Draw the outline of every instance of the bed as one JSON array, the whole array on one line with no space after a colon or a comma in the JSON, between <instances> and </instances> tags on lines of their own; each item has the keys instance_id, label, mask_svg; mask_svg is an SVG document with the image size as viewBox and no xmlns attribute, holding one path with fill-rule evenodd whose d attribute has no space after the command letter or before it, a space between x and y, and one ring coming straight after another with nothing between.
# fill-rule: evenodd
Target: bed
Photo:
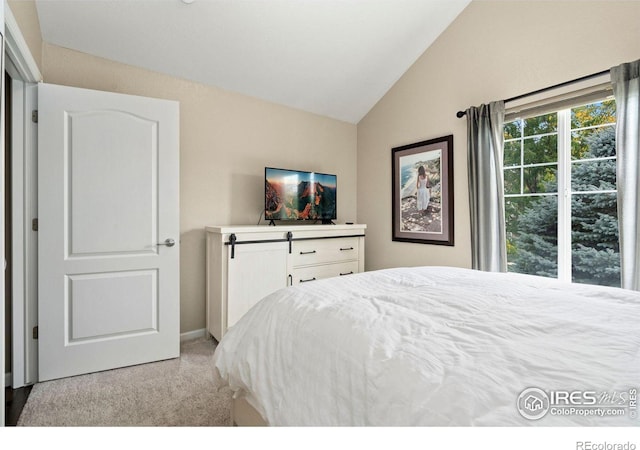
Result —
<instances>
[{"instance_id":1,"label":"bed","mask_svg":"<svg viewBox=\"0 0 640 450\"><path fill-rule=\"evenodd\" d=\"M234 422L240 425L315 426L639 426L635 396L640 385L640 293L616 288L564 284L552 279L511 273L489 273L453 267L419 267L388 269L323 280L279 290L260 301L225 335L214 352L215 377L234 392Z\"/></svg>"}]
</instances>

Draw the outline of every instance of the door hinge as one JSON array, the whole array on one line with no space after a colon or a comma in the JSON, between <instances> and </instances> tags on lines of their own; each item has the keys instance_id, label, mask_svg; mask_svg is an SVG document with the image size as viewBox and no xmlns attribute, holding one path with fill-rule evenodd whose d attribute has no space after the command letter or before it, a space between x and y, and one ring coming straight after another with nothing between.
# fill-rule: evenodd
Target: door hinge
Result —
<instances>
[{"instance_id":1,"label":"door hinge","mask_svg":"<svg viewBox=\"0 0 640 450\"><path fill-rule=\"evenodd\" d=\"M38 338L38 326L34 326L32 330L32 336L34 340L37 340Z\"/></svg>"},{"instance_id":2,"label":"door hinge","mask_svg":"<svg viewBox=\"0 0 640 450\"><path fill-rule=\"evenodd\" d=\"M38 123L38 110L32 110L32 122L37 123Z\"/></svg>"},{"instance_id":3,"label":"door hinge","mask_svg":"<svg viewBox=\"0 0 640 450\"><path fill-rule=\"evenodd\" d=\"M32 218L32 230L34 231L38 231L38 218L34 218L33 220Z\"/></svg>"}]
</instances>

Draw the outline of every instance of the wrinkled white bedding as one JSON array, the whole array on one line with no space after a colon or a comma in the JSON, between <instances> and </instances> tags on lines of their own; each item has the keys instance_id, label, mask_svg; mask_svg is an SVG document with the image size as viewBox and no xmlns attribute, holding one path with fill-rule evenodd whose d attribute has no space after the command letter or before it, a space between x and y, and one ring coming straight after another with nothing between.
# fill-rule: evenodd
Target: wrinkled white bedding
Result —
<instances>
[{"instance_id":1,"label":"wrinkled white bedding","mask_svg":"<svg viewBox=\"0 0 640 450\"><path fill-rule=\"evenodd\" d=\"M214 353L216 376L240 395L244 395L271 425L471 426L583 425L638 426L640 421L629 417L630 409L621 417L608 417L548 414L537 421L522 418L516 407L518 396L525 388L537 387L545 391L561 390L617 393L640 387L640 292L584 285L566 285L554 280L524 275L487 273L450 267L422 267L383 270L324 280L280 290L263 299L227 332Z\"/></svg>"}]
</instances>

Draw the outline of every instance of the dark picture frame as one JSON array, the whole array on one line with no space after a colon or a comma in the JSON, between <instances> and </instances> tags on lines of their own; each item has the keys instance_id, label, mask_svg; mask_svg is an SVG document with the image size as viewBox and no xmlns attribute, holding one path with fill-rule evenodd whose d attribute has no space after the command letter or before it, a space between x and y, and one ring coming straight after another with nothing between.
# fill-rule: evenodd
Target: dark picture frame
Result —
<instances>
[{"instance_id":1,"label":"dark picture frame","mask_svg":"<svg viewBox=\"0 0 640 450\"><path fill-rule=\"evenodd\" d=\"M392 241L454 246L453 147L453 134L441 137L393 148L392 153Z\"/></svg>"}]
</instances>

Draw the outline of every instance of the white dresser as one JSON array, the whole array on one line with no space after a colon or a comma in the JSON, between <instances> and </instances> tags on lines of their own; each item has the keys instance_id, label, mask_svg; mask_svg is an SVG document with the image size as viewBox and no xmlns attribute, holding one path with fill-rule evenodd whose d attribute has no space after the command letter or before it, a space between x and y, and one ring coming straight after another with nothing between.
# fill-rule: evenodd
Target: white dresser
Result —
<instances>
[{"instance_id":1,"label":"white dresser","mask_svg":"<svg viewBox=\"0 0 640 450\"><path fill-rule=\"evenodd\" d=\"M246 226L206 226L207 264L207 298L206 319L208 331L218 342L228 329L242 317L254 304L267 295L281 288L324 278L347 275L364 271L364 240L366 225L361 224L339 225Z\"/></svg>"}]
</instances>

